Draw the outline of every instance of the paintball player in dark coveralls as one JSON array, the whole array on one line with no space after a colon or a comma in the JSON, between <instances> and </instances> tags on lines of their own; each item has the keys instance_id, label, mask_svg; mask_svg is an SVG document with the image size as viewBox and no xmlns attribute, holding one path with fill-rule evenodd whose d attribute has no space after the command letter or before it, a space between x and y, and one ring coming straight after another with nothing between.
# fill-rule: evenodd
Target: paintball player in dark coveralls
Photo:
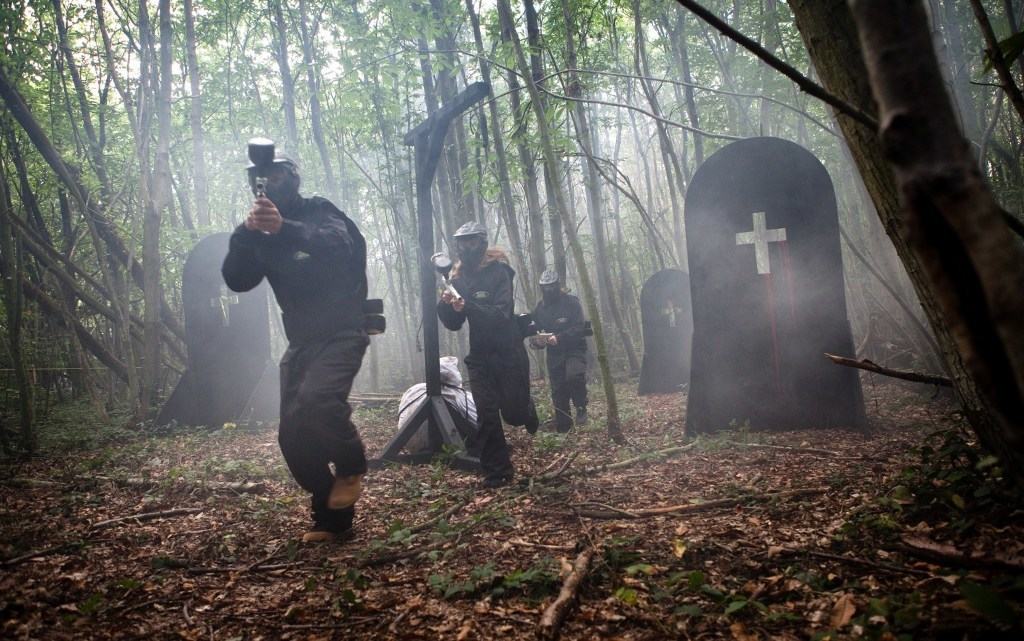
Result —
<instances>
[{"instance_id":1,"label":"paintball player in dark coveralls","mask_svg":"<svg viewBox=\"0 0 1024 641\"><path fill-rule=\"evenodd\" d=\"M587 421L586 355L587 351L585 325L582 307L578 298L562 290L557 272L547 269L542 275L539 282L543 298L537 305L532 315L538 331L551 336L531 336L531 347L547 349L547 365L555 416L556 429L560 432L567 432L572 428L573 421L570 411L570 399L576 409L576 424L585 425Z\"/></svg>"},{"instance_id":2,"label":"paintball player in dark coveralls","mask_svg":"<svg viewBox=\"0 0 1024 641\"><path fill-rule=\"evenodd\" d=\"M503 431L502 418L511 425L524 425L532 435L540 424L529 391L529 360L523 344L523 336L514 313L513 282L515 273L502 250L495 248L488 249L487 230L481 223L470 222L461 226L454 235L458 259L451 272L451 283L462 298L456 298L446 290L437 306L438 319L450 330L457 332L468 318L470 328L470 352L465 358L478 417L478 442L469 447L479 446L484 487L499 487L512 481L514 470Z\"/></svg>"},{"instance_id":3,"label":"paintball player in dark coveralls","mask_svg":"<svg viewBox=\"0 0 1024 641\"><path fill-rule=\"evenodd\" d=\"M255 288L266 276L282 311L283 324L289 345L280 363L281 397L279 443L289 469L300 486L312 494L313 527L302 536L305 542L330 542L350 532L363 476L367 469L364 446L352 421L348 396L369 342L362 307L367 295L365 240L355 224L329 201L320 197L304 198L299 193L300 179L296 162L277 153L269 170L264 167L266 197L257 196L246 220L233 232L221 272L228 287L239 292ZM255 192L255 166L249 166L249 178Z\"/></svg>"}]
</instances>

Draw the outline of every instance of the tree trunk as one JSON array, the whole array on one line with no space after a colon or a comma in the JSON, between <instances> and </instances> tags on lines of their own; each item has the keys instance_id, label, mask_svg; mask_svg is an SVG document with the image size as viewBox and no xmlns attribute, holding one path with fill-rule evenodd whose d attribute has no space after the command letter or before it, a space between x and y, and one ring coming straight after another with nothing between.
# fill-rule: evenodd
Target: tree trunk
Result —
<instances>
[{"instance_id":1,"label":"tree trunk","mask_svg":"<svg viewBox=\"0 0 1024 641\"><path fill-rule=\"evenodd\" d=\"M899 212L909 250L919 259L936 303L938 320L948 328L967 375L953 372L958 391L969 380L972 394L982 401L981 412L967 414L981 441L1001 459L1006 470L1024 479L1024 296L1024 249L1004 221L1005 214L983 181L947 97L929 38L926 16L920 3L904 0L856 0L852 5L873 93L879 105L882 148L893 169L903 207Z\"/></svg>"},{"instance_id":2,"label":"tree trunk","mask_svg":"<svg viewBox=\"0 0 1024 641\"><path fill-rule=\"evenodd\" d=\"M203 116L200 77L196 52L196 41L192 0L184 0L188 72L190 87L190 124L192 137L193 177L193 187L197 222L200 227L210 226L207 170L205 162L205 139L202 123Z\"/></svg>"},{"instance_id":3,"label":"tree trunk","mask_svg":"<svg viewBox=\"0 0 1024 641\"><path fill-rule=\"evenodd\" d=\"M559 184L554 191L556 209L560 217L573 254L574 260L579 268L579 274L584 302L592 322L598 362L601 369L608 411L607 426L609 437L617 442L623 440L614 384L611 374L602 325L598 313L596 297L587 271L582 248L580 244ZM528 74L529 68L516 32L512 31L510 35L518 67L527 79L526 85L529 92L541 140L545 161L548 166L555 167L559 165L554 149L540 93L532 77ZM497 4L499 13L503 14L506 24L514 24L508 0L498 0Z\"/></svg>"},{"instance_id":4,"label":"tree trunk","mask_svg":"<svg viewBox=\"0 0 1024 641\"><path fill-rule=\"evenodd\" d=\"M270 8L273 14L274 24L273 30L276 47L276 59L280 74L282 86L282 100L287 134L288 138L287 142L291 153L298 153L298 134L295 107L295 96L294 81L288 57L288 32L281 5L281 0L270 0Z\"/></svg>"},{"instance_id":5,"label":"tree trunk","mask_svg":"<svg viewBox=\"0 0 1024 641\"><path fill-rule=\"evenodd\" d=\"M673 241L676 255L682 268L687 271L686 245L684 226L682 215L682 205L679 201L685 192L684 175L678 157L664 123L660 121L655 121L669 192L672 205L672 219ZM642 76L640 83L653 114L658 118L662 118L662 111L655 90L648 79L651 75L647 55L639 0L634 0L633 5L635 38L636 42L634 61L637 75Z\"/></svg>"},{"instance_id":6,"label":"tree trunk","mask_svg":"<svg viewBox=\"0 0 1024 641\"><path fill-rule=\"evenodd\" d=\"M489 133L494 146L494 158L499 184L499 209L507 227L520 272L520 280L527 304L531 308L537 299L535 277L531 265L529 252L524 250L511 185L506 148L497 105L492 87L488 94ZM491 85L491 71L489 62L484 59L485 52L479 19L472 0L465 0L466 11L470 19L477 51L480 58L479 64L483 80Z\"/></svg>"},{"instance_id":7,"label":"tree trunk","mask_svg":"<svg viewBox=\"0 0 1024 641\"><path fill-rule=\"evenodd\" d=\"M169 159L171 118L172 42L170 0L159 0L159 73L150 80L158 83L156 105L158 128L156 157L152 178L149 182L151 192L142 194L144 217L143 233L144 295L144 334L142 382L140 393L140 418L148 418L150 409L159 402L159 394L161 367L160 318L159 310L162 297L160 241L162 216L170 203L170 164ZM146 0L139 0L141 38L144 48L149 37ZM143 167L142 182L148 181ZM144 150L140 160L146 155Z\"/></svg>"},{"instance_id":8,"label":"tree trunk","mask_svg":"<svg viewBox=\"0 0 1024 641\"><path fill-rule=\"evenodd\" d=\"M307 12L307 0L299 0L300 18L300 29L302 44L303 58L307 81L307 89L309 94L310 122L313 138L318 150L324 171L327 191L332 201L337 201L339 194L332 163L322 127L322 112L319 94L319 79L317 73L318 66L314 63L314 35L310 30Z\"/></svg>"},{"instance_id":9,"label":"tree trunk","mask_svg":"<svg viewBox=\"0 0 1024 641\"><path fill-rule=\"evenodd\" d=\"M592 131L584 103L572 102L572 111L578 142L584 153L583 164L587 206L595 253L595 268L598 278L598 289L603 309L609 312L618 331L631 373L639 372L639 365L630 334L622 318L618 304L615 298L611 275L611 263L607 249L600 178L594 157L595 135ZM583 93L575 70L578 66L574 32L576 28L573 11L568 0L561 0L561 6L566 29L566 62L569 69L566 95L577 98ZM579 269L586 269L585 265L579 264Z\"/></svg>"},{"instance_id":10,"label":"tree trunk","mask_svg":"<svg viewBox=\"0 0 1024 641\"><path fill-rule=\"evenodd\" d=\"M906 225L919 221L913 214L903 210L898 201L896 184L876 134L844 115L838 115L837 120L885 229L905 266L942 351L949 375L966 417L987 447L1008 460L1007 469L1023 471L1021 433L1007 430L1006 399L992 405L992 393L1006 393L1007 387L1019 384L1014 376L995 383L987 377L976 378L975 369L987 367L979 358L988 357L989 350L961 352L962 312L950 312L946 305L951 297L960 296L964 282L975 288L971 299L981 299L984 291L977 280L978 274L953 231L956 227L946 222L941 209L933 209L934 229L925 228L912 231ZM860 48L852 15L844 0L791 0L789 4L820 79L828 91L873 113L871 92L866 71L859 54ZM919 63L925 58L934 65L928 33L925 24L923 30L926 40L907 62ZM977 307L961 307L964 312L976 311L978 320L986 321L987 300L975 300ZM964 269L967 280L950 283L949 276L954 272L940 273L944 264L956 269ZM998 348L1001 339L991 323L984 328L990 346ZM946 257L920 244L936 242L954 253ZM885 127L919 122L917 114L902 116ZM902 27L901 23L887 16L883 27ZM997 243L1006 230L997 230L992 241ZM921 82L916 78L908 86L917 89ZM947 109L948 103L943 96L938 104ZM932 132L922 131L921 143ZM1015 274L1024 261L1007 274ZM1016 421L1024 415L1024 411L1018 410ZM889 0L883 0L879 6L889 6ZM998 361L1009 362L1005 353ZM904 162L918 159L906 155ZM1024 319L1024 313L1018 313L1016 319ZM971 332L963 340L977 336ZM919 236L921 232L938 237ZM1018 342L1024 333L1018 332Z\"/></svg>"},{"instance_id":11,"label":"tree trunk","mask_svg":"<svg viewBox=\"0 0 1024 641\"><path fill-rule=\"evenodd\" d=\"M36 451L37 441L34 426L33 390L25 363L22 342L23 298L20 284L23 268L22 253L20 244L15 242L9 218L13 216L13 208L7 186L6 172L0 170L0 236L0 269L3 281L4 303L7 325L7 344L18 392L19 428L19 441L24 452L30 455Z\"/></svg>"}]
</instances>

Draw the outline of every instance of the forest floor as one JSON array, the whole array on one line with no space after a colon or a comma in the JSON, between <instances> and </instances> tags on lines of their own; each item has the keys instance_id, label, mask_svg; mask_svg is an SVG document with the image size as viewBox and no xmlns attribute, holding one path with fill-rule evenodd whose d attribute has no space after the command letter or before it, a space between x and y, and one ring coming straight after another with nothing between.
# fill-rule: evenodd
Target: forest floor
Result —
<instances>
[{"instance_id":1,"label":"forest floor","mask_svg":"<svg viewBox=\"0 0 1024 641\"><path fill-rule=\"evenodd\" d=\"M477 478L444 465L390 466L368 475L352 541L314 546L299 542L307 522L307 500L287 474L272 426L165 432L104 432L69 415L48 428L61 439L41 458L0 468L0 637L7 639L524 639L557 634L563 639L962 639L1021 638L1024 607L1024 505L993 459L976 449L951 401L923 387L865 381L870 433L824 430L759 433L740 428L697 439L683 438L684 394L638 398L623 387L622 413L628 445L614 445L605 436L599 399L592 404L591 425L568 435L506 428L521 483L496 490L479 490ZM360 408L355 417L373 456L394 432L396 407ZM559 630L541 622L573 568L585 567L581 582Z\"/></svg>"}]
</instances>

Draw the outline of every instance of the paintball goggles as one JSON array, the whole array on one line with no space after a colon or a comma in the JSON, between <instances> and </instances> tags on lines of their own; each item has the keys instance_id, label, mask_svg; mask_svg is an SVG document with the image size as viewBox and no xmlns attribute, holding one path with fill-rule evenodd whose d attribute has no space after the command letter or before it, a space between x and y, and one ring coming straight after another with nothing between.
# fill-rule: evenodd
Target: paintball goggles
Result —
<instances>
[{"instance_id":1,"label":"paintball goggles","mask_svg":"<svg viewBox=\"0 0 1024 641\"><path fill-rule=\"evenodd\" d=\"M444 291L450 294L456 300L463 300L463 298L451 283L449 276L452 266L452 261L446 254L439 252L431 256L430 260L435 270L441 277L444 284Z\"/></svg>"}]
</instances>

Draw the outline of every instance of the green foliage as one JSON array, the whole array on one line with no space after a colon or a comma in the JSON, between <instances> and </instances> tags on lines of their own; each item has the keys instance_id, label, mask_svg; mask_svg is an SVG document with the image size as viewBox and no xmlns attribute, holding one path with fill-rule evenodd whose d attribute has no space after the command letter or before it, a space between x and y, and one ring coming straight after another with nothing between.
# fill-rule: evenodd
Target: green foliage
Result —
<instances>
[{"instance_id":1,"label":"green foliage","mask_svg":"<svg viewBox=\"0 0 1024 641\"><path fill-rule=\"evenodd\" d=\"M998 42L1001 55L1007 66L1012 65L1024 52L1024 31L1020 31ZM987 74L992 71L994 63L986 50L984 57L983 73Z\"/></svg>"},{"instance_id":2,"label":"green foliage","mask_svg":"<svg viewBox=\"0 0 1024 641\"><path fill-rule=\"evenodd\" d=\"M524 594L530 598L540 598L551 592L558 583L558 575L555 569L556 565L551 558L543 558L525 569L513 569L505 575L499 574L492 563L475 566L471 569L468 578L460 579L450 574L433 574L428 577L428 583L432 590L443 598L450 599L474 595L486 592L495 597L500 597L512 594Z\"/></svg>"}]
</instances>

